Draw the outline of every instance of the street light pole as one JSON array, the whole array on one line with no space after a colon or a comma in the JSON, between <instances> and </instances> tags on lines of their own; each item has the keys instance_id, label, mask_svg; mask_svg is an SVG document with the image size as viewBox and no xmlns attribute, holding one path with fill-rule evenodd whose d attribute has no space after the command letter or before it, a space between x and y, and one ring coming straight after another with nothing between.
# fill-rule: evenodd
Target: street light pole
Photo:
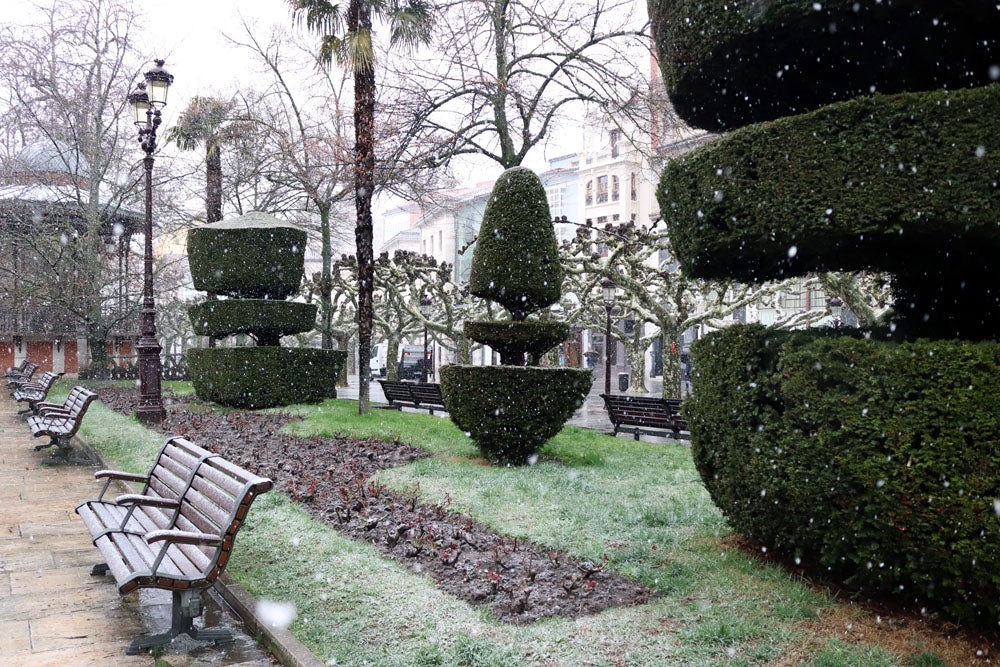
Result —
<instances>
[{"instance_id":1,"label":"street light pole","mask_svg":"<svg viewBox=\"0 0 1000 667\"><path fill-rule=\"evenodd\" d=\"M163 69L164 60L155 60L156 66L144 75L145 83L139 83L128 99L134 110L139 142L145 154L143 161L145 176L145 194L143 300L141 326L141 337L137 345L140 386L139 404L136 410L136 418L146 425L159 424L166 414L162 402L160 346L156 334L153 282L152 203L152 169L154 161L153 154L156 148L156 131L161 122L161 109L166 103L167 90L174 77Z\"/></svg>"},{"instance_id":2,"label":"street light pole","mask_svg":"<svg viewBox=\"0 0 1000 667\"><path fill-rule=\"evenodd\" d=\"M428 335L427 318L431 312L431 300L427 297L422 297L420 301L420 311L424 319L423 332L423 361L421 365L422 371L422 382L428 383Z\"/></svg>"},{"instance_id":3,"label":"street light pole","mask_svg":"<svg viewBox=\"0 0 1000 667\"><path fill-rule=\"evenodd\" d=\"M605 352L605 383L604 394L611 394L611 347L612 343L611 326L611 318L614 302L616 288L616 284L609 279L604 279L601 284L606 312L606 329Z\"/></svg>"}]
</instances>

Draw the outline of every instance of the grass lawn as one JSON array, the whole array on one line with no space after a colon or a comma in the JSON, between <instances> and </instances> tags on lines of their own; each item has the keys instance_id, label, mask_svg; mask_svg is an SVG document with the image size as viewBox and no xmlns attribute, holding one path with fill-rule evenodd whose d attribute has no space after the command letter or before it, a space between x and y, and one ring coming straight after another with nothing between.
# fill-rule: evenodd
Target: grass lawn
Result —
<instances>
[{"instance_id":1,"label":"grass lawn","mask_svg":"<svg viewBox=\"0 0 1000 667\"><path fill-rule=\"evenodd\" d=\"M641 607L616 609L580 619L551 619L523 627L497 622L487 613L438 591L431 580L402 568L364 543L348 540L316 521L276 490L256 500L227 570L256 597L293 602L299 614L291 629L326 664L490 666L535 665L703 665L930 666L972 663L969 643L948 640L911 619L904 624L835 600L801 580L742 552L703 488L686 445L637 442L568 426L546 446L538 465L520 468L490 466L480 459L472 442L445 417L381 410L360 418L355 401L334 400L313 406L295 406L290 410L305 420L289 426L296 433L401 439L432 452L432 457L382 473L381 480L395 488L418 488L428 502L450 499L450 508L467 514L505 534L566 551L576 558L600 561L606 553L610 568L644 583L659 593L655 600ZM84 423L81 434L116 466L144 473L164 438L96 403ZM190 385L167 383L182 393Z\"/></svg>"}]
</instances>

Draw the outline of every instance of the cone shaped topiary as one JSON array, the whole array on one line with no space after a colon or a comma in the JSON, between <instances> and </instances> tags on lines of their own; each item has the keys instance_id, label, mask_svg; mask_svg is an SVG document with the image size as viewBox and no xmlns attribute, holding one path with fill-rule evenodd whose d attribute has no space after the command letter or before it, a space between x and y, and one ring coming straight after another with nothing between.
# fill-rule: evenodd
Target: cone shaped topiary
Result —
<instances>
[{"instance_id":1,"label":"cone shaped topiary","mask_svg":"<svg viewBox=\"0 0 1000 667\"><path fill-rule=\"evenodd\" d=\"M530 169L517 167L505 171L496 182L486 208L473 256L469 281L470 291L473 295L499 303L510 312L515 321L523 320L529 314L557 302L561 295L562 271L558 246L544 188L538 176Z\"/></svg>"}]
</instances>

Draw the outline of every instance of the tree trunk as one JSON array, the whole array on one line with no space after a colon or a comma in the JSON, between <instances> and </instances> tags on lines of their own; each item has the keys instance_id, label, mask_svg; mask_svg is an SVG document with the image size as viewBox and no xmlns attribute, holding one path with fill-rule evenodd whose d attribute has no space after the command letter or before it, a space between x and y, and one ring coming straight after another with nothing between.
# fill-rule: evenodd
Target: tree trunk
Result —
<instances>
[{"instance_id":1,"label":"tree trunk","mask_svg":"<svg viewBox=\"0 0 1000 667\"><path fill-rule=\"evenodd\" d=\"M332 315L333 317L331 268L332 264L332 250L330 224L330 204L319 204L321 239L321 258L320 301L322 348L328 350L333 349Z\"/></svg>"},{"instance_id":2,"label":"tree trunk","mask_svg":"<svg viewBox=\"0 0 1000 667\"><path fill-rule=\"evenodd\" d=\"M340 370L337 382L337 387L349 387L348 378L351 362L353 355L349 354L351 338L350 334L337 334L335 337L337 344L337 349L348 351L348 356Z\"/></svg>"},{"instance_id":3,"label":"tree trunk","mask_svg":"<svg viewBox=\"0 0 1000 667\"><path fill-rule=\"evenodd\" d=\"M373 64L370 60L366 62L354 62L354 77L355 106L354 113L355 139L355 198L357 218L355 234L358 266L358 329L359 351L359 415L367 415L370 411L370 365L366 362L370 359L373 324L373 298L374 276L372 200L373 195L375 158L374 151L374 113L376 94L376 84ZM363 0L351 0L348 18L348 30L353 35L364 34L371 35L371 7Z\"/></svg>"},{"instance_id":4,"label":"tree trunk","mask_svg":"<svg viewBox=\"0 0 1000 667\"><path fill-rule=\"evenodd\" d=\"M664 342L663 349L663 386L662 395L666 398L680 398L682 389L682 374L680 350L681 340L681 333L670 330L662 329Z\"/></svg>"},{"instance_id":5,"label":"tree trunk","mask_svg":"<svg viewBox=\"0 0 1000 667\"><path fill-rule=\"evenodd\" d=\"M222 172L221 151L218 141L210 138L206 140L206 223L222 221Z\"/></svg>"}]
</instances>

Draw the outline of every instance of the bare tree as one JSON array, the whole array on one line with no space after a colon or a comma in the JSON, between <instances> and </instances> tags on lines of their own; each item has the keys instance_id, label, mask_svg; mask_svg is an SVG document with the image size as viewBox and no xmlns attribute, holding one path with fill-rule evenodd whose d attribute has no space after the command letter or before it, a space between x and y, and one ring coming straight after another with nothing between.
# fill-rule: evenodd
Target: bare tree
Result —
<instances>
[{"instance_id":1,"label":"bare tree","mask_svg":"<svg viewBox=\"0 0 1000 667\"><path fill-rule=\"evenodd\" d=\"M399 86L399 104L411 110L413 117L410 133L422 144L436 149L435 163L445 163L455 156L472 154L485 157L505 168L520 165L531 150L549 139L556 125L570 114L580 115L582 106L596 107L611 118L635 128L649 128L648 105L639 102L648 87L642 69L650 61L645 26L637 23L633 0L599 0L594 4L571 0L459 0L442 6L442 20L437 23L433 48L423 56L396 60L393 84Z\"/></svg>"}]
</instances>

